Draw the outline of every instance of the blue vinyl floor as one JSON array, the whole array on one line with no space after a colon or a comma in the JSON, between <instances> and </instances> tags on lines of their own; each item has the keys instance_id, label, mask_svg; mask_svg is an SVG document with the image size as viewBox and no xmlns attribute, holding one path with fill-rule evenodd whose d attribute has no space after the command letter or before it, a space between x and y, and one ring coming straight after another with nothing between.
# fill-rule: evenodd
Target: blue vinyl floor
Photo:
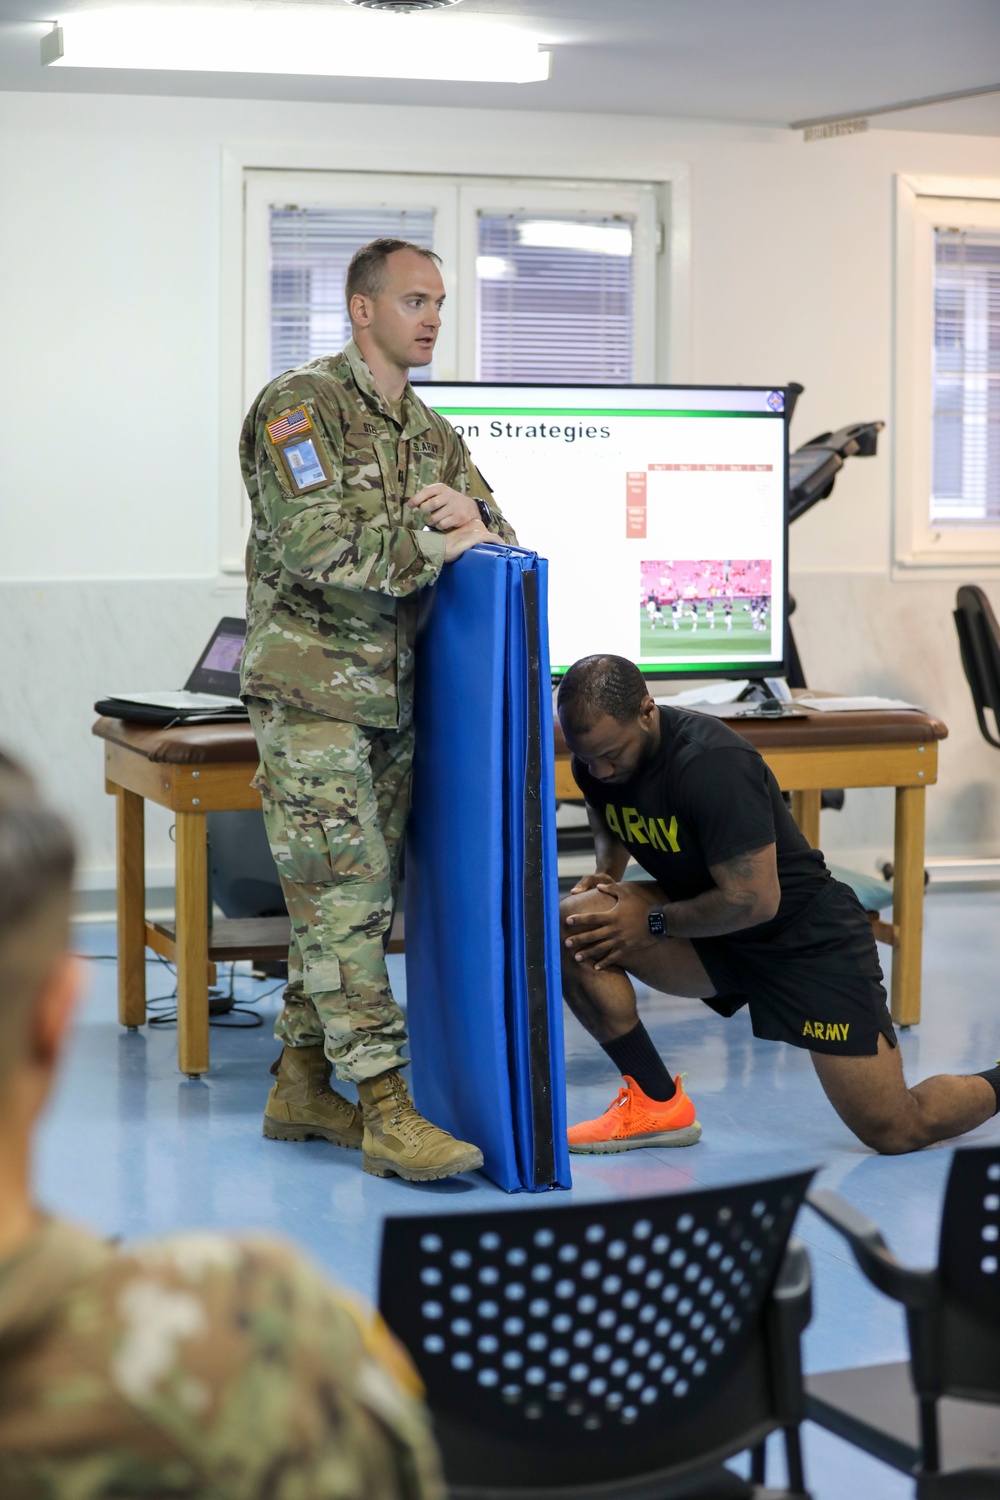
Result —
<instances>
[{"instance_id":1,"label":"blue vinyl floor","mask_svg":"<svg viewBox=\"0 0 1000 1500\"><path fill-rule=\"evenodd\" d=\"M39 1166L43 1203L106 1234L140 1237L190 1225L262 1229L292 1238L341 1282L374 1296L380 1221L386 1213L527 1208L552 1201L545 1195L508 1197L480 1176L417 1186L363 1175L358 1156L318 1142L295 1144L264 1141L259 1125L276 1048L270 1030L281 994L237 971L235 991L265 1015L260 1029L212 1029L212 1072L196 1083L176 1072L176 1028L159 1024L128 1034L116 1022L113 927L85 925L75 929L78 951L89 955L90 989L41 1143ZM646 994L640 1001L644 1018L672 1071L684 1071L705 1132L699 1145L681 1151L643 1151L612 1157L573 1158L574 1188L562 1202L638 1195L722 1183L814 1164L822 1185L835 1188L879 1221L893 1250L908 1262L929 1263L935 1259L939 1209L951 1152L946 1146L903 1158L878 1158L854 1140L825 1103L806 1052L753 1039L745 1012L726 1022L699 1004ZM926 909L923 1022L900 1037L910 1081L939 1071L970 1072L992 1066L1000 1053L1000 893L930 895ZM838 1238L806 1209L797 1226L812 1258L816 1311L805 1341L809 1372L878 1363L906 1356L902 1312L866 1285ZM913 1482L807 1423L807 1477L816 1500L898 1500L913 1494ZM586 1118L607 1106L618 1087L612 1065L572 1019L566 1021L569 1118ZM148 995L169 995L173 977L163 965L148 965ZM965 1139L985 1142L1000 1139L1000 1119ZM398 997L405 998L403 959L390 959Z\"/></svg>"}]
</instances>

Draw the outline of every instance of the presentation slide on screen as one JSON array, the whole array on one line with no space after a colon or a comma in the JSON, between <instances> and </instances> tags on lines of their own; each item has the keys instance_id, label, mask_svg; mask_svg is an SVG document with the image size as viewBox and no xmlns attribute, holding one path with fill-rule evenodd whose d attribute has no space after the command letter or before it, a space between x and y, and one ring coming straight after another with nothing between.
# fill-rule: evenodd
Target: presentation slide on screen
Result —
<instances>
[{"instance_id":1,"label":"presentation slide on screen","mask_svg":"<svg viewBox=\"0 0 1000 1500\"><path fill-rule=\"evenodd\" d=\"M785 439L782 394L774 391L620 387L544 388L428 383L420 392L461 434L522 544L549 559L549 620L551 665L559 672L580 656L597 652L619 653L656 672L741 669L753 670L783 657Z\"/></svg>"}]
</instances>

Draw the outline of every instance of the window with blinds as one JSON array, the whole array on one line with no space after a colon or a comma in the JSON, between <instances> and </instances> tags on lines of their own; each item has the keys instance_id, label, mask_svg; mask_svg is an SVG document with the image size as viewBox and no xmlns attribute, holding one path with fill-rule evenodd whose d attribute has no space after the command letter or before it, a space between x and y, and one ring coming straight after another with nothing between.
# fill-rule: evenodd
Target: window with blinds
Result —
<instances>
[{"instance_id":1,"label":"window with blinds","mask_svg":"<svg viewBox=\"0 0 1000 1500\"><path fill-rule=\"evenodd\" d=\"M589 383L629 383L633 376L633 222L618 216L553 216L523 213L496 216L481 212L478 219L477 287L477 378L486 381L520 381L546 380Z\"/></svg>"},{"instance_id":2,"label":"window with blinds","mask_svg":"<svg viewBox=\"0 0 1000 1500\"><path fill-rule=\"evenodd\" d=\"M391 236L431 247L434 241L434 210L426 209L297 207L271 206L270 214L271 315L270 320L270 378L319 356L341 350L351 336L344 294L346 271L353 254L372 239ZM431 365L412 372L412 379L432 379Z\"/></svg>"},{"instance_id":3,"label":"window with blinds","mask_svg":"<svg viewBox=\"0 0 1000 1500\"><path fill-rule=\"evenodd\" d=\"M930 524L945 527L1000 525L1000 233L985 230L936 228L934 235L933 473Z\"/></svg>"}]
</instances>

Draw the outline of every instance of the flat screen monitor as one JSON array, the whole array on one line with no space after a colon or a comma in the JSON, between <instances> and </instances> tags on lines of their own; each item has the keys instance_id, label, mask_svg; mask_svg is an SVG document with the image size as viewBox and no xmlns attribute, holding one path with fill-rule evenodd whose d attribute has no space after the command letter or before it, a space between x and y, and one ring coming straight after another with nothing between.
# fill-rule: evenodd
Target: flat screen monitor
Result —
<instances>
[{"instance_id":1,"label":"flat screen monitor","mask_svg":"<svg viewBox=\"0 0 1000 1500\"><path fill-rule=\"evenodd\" d=\"M530 385L426 382L419 394L460 432L522 544L549 559L549 635L553 676L561 676L577 657L605 651L636 661L647 678L774 675L784 670L786 634L787 492L787 430L783 389L730 387Z\"/></svg>"}]
</instances>

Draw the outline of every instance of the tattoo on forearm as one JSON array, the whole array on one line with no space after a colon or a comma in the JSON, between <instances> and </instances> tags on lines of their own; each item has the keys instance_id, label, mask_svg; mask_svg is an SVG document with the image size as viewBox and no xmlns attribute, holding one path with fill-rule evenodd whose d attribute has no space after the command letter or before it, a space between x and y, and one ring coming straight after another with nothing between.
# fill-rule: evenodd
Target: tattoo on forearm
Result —
<instances>
[{"instance_id":1,"label":"tattoo on forearm","mask_svg":"<svg viewBox=\"0 0 1000 1500\"><path fill-rule=\"evenodd\" d=\"M734 917L741 917L754 910L757 900L756 894L751 890L742 891L728 891L720 893L724 898L727 906Z\"/></svg>"},{"instance_id":2,"label":"tattoo on forearm","mask_svg":"<svg viewBox=\"0 0 1000 1500\"><path fill-rule=\"evenodd\" d=\"M731 860L725 862L724 867L728 875L735 880L753 880L756 872L757 861L756 852L738 855Z\"/></svg>"},{"instance_id":3,"label":"tattoo on forearm","mask_svg":"<svg viewBox=\"0 0 1000 1500\"><path fill-rule=\"evenodd\" d=\"M731 932L763 920L761 902L768 906L768 890L775 909L777 891L774 846L770 845L738 855L713 867L711 873L716 882L715 888L676 906L673 913L673 930L676 936L707 936ZM763 915L772 914L765 908Z\"/></svg>"}]
</instances>

